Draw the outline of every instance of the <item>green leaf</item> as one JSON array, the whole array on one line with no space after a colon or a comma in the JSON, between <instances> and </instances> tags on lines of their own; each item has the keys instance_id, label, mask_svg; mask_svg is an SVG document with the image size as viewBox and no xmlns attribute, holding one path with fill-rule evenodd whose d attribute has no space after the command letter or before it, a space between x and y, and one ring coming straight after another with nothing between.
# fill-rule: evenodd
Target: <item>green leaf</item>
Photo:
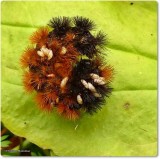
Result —
<instances>
[{"instance_id":1,"label":"green leaf","mask_svg":"<svg viewBox=\"0 0 160 159\"><path fill-rule=\"evenodd\" d=\"M1 141L2 141L8 138L9 135L4 135L1 137Z\"/></svg>"},{"instance_id":2,"label":"green leaf","mask_svg":"<svg viewBox=\"0 0 160 159\"><path fill-rule=\"evenodd\" d=\"M31 152L31 156L36 156L38 155L34 152Z\"/></svg>"},{"instance_id":3,"label":"green leaf","mask_svg":"<svg viewBox=\"0 0 160 159\"><path fill-rule=\"evenodd\" d=\"M9 135L3 135L1 138L1 147L8 147L11 142L9 140L5 140L7 139Z\"/></svg>"},{"instance_id":4,"label":"green leaf","mask_svg":"<svg viewBox=\"0 0 160 159\"><path fill-rule=\"evenodd\" d=\"M6 127L15 134L27 138L28 140L44 149L51 149L58 156L157 156L157 2L133 2L132 6L130 2L93 2L2 2L2 120ZM31 33L37 29L37 27L46 25L51 17L62 16L78 16L76 15L88 17L97 24L97 30L103 30L108 36L109 42L105 58L108 63L114 66L115 74L112 85L114 90L110 98L106 99L106 103L103 109L96 114L92 116L86 114L76 121L69 121L57 115L56 110L50 114L43 113L37 107L33 99L33 96L25 93L22 84L22 72L20 68L19 61L21 55L23 51L29 43L28 39Z\"/></svg>"},{"instance_id":5,"label":"green leaf","mask_svg":"<svg viewBox=\"0 0 160 159\"><path fill-rule=\"evenodd\" d=\"M11 142L9 141L2 141L1 143L1 147L8 147Z\"/></svg>"}]
</instances>

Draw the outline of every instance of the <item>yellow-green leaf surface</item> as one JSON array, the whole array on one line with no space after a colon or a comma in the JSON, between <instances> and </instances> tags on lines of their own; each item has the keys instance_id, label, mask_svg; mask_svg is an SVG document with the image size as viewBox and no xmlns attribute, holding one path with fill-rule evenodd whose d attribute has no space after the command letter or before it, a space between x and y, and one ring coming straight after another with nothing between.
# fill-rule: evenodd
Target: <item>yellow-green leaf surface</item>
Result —
<instances>
[{"instance_id":1,"label":"yellow-green leaf surface","mask_svg":"<svg viewBox=\"0 0 160 159\"><path fill-rule=\"evenodd\" d=\"M157 156L157 2L104 2L63 2L2 2L2 121L8 129L17 135L25 137L30 141L45 149L52 149L55 154L59 156ZM38 27L46 25L52 17L63 16L67 16L72 17L77 15L87 17L94 21L97 25L97 30L102 30L108 35L109 43L105 52L105 58L109 65L113 65L115 70L114 79L112 85L114 89L110 98L106 99L106 103L102 110L92 116L86 114L76 121L69 121L58 115L55 110L50 114L46 114L38 109L33 99L34 95L26 94L22 85L22 71L20 67L19 60L22 53L29 43L28 39L32 32L36 30Z\"/></svg>"}]
</instances>

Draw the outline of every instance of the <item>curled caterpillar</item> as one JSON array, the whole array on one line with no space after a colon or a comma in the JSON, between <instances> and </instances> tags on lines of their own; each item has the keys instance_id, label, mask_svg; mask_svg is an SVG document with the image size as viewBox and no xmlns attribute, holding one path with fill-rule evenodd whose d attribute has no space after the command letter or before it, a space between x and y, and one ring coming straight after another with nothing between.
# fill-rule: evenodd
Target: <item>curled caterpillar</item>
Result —
<instances>
[{"instance_id":1,"label":"curled caterpillar","mask_svg":"<svg viewBox=\"0 0 160 159\"><path fill-rule=\"evenodd\" d=\"M46 111L52 111L53 107L56 107L58 113L63 115L69 119L73 120L78 119L82 110L91 114L92 114L102 107L105 100L105 97L109 97L112 90L110 86L113 74L113 68L105 64L101 57L101 52L106 42L106 36L101 32L97 33L97 35L92 35L91 31L95 28L95 24L87 18L81 17L67 18L69 17L57 17L52 19L51 19L47 27L43 27L37 30L30 38L30 40L33 45L32 47L29 47L25 50L20 59L22 67L25 70L23 80L24 86L27 92L36 91L36 101L39 107Z\"/></svg>"}]
</instances>

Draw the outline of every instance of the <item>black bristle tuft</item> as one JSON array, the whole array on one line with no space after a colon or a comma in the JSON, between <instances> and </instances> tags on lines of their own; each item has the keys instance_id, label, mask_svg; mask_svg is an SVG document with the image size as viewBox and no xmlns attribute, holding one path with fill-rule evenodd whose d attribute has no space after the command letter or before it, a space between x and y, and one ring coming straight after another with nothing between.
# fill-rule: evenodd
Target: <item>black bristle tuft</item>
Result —
<instances>
[{"instance_id":1,"label":"black bristle tuft","mask_svg":"<svg viewBox=\"0 0 160 159\"><path fill-rule=\"evenodd\" d=\"M90 44L85 45L83 44L77 43L75 46L82 55L85 55L90 58L94 58L93 57L97 52L97 50L95 46Z\"/></svg>"},{"instance_id":2,"label":"black bristle tuft","mask_svg":"<svg viewBox=\"0 0 160 159\"><path fill-rule=\"evenodd\" d=\"M97 52L97 50L94 36L89 32L84 33L83 35L79 35L75 43L75 46L81 54L85 55L90 58L92 58Z\"/></svg>"},{"instance_id":3,"label":"black bristle tuft","mask_svg":"<svg viewBox=\"0 0 160 159\"><path fill-rule=\"evenodd\" d=\"M83 104L76 107L83 107L88 113L92 114L102 107L102 106L105 101L105 97L109 97L110 94L112 90L112 87L111 89L108 83L107 83L104 85L99 85L94 82L90 75L92 73L94 73L98 75L100 74L99 66L100 66L96 61L92 61L88 59L81 59L79 63L77 64L73 70L72 75L72 79L70 80L70 84L71 96L74 96L76 101L76 96L80 94L83 100ZM81 81L82 79L90 83L96 88L97 92L98 93L102 96L100 97L98 97L94 96L93 92L92 92L88 89L85 88Z\"/></svg>"},{"instance_id":4,"label":"black bristle tuft","mask_svg":"<svg viewBox=\"0 0 160 159\"><path fill-rule=\"evenodd\" d=\"M80 32L90 31L94 29L95 28L95 24L92 22L94 21L92 21L87 18L76 16L78 17L74 17L74 22L76 30Z\"/></svg>"},{"instance_id":5,"label":"black bristle tuft","mask_svg":"<svg viewBox=\"0 0 160 159\"><path fill-rule=\"evenodd\" d=\"M96 35L94 43L99 46L102 47L105 45L106 45L107 42L106 35L100 31L100 33L99 31L97 35Z\"/></svg>"},{"instance_id":6,"label":"black bristle tuft","mask_svg":"<svg viewBox=\"0 0 160 159\"><path fill-rule=\"evenodd\" d=\"M89 31L85 31L85 32L77 34L77 36L76 36L74 45L77 49L82 55L86 55L87 57L92 58L98 54L96 53L100 53L101 52L101 48L103 48L106 43L106 35L101 32L100 32L94 37Z\"/></svg>"},{"instance_id":7,"label":"black bristle tuft","mask_svg":"<svg viewBox=\"0 0 160 159\"><path fill-rule=\"evenodd\" d=\"M49 24L48 25L54 29L52 32L52 34L54 34L58 36L61 36L65 34L70 28L71 20L67 17L55 17L57 18L53 18L51 19Z\"/></svg>"}]
</instances>

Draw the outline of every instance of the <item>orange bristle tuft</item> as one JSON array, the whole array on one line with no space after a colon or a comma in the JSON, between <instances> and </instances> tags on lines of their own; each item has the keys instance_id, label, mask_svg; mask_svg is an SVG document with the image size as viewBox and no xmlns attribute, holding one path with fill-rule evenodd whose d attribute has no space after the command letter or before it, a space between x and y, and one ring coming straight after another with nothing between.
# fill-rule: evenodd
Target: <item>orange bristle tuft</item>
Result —
<instances>
[{"instance_id":1,"label":"orange bristle tuft","mask_svg":"<svg viewBox=\"0 0 160 159\"><path fill-rule=\"evenodd\" d=\"M24 75L24 77L23 82L26 89L27 91L28 89L28 92L33 89L36 89L38 92L40 90L44 82L43 78L41 78L35 74L30 72L26 72Z\"/></svg>"},{"instance_id":2,"label":"orange bristle tuft","mask_svg":"<svg viewBox=\"0 0 160 159\"><path fill-rule=\"evenodd\" d=\"M64 55L66 55L66 59L70 60L72 62L76 62L78 60L78 56L81 54L74 48L75 47L71 44L67 46L67 53Z\"/></svg>"},{"instance_id":3,"label":"orange bristle tuft","mask_svg":"<svg viewBox=\"0 0 160 159\"><path fill-rule=\"evenodd\" d=\"M65 113L66 106L62 103L60 103L57 108L57 110L59 114L63 114L64 111Z\"/></svg>"},{"instance_id":4,"label":"orange bristle tuft","mask_svg":"<svg viewBox=\"0 0 160 159\"><path fill-rule=\"evenodd\" d=\"M40 93L38 93L36 97L36 101L38 105L40 108L49 112L52 111L53 107L56 103L56 100L58 97L55 92L51 92L47 93L44 93L46 94Z\"/></svg>"},{"instance_id":5,"label":"orange bristle tuft","mask_svg":"<svg viewBox=\"0 0 160 159\"><path fill-rule=\"evenodd\" d=\"M44 83L44 81L43 77L40 77L35 74L32 74L32 80L30 82L32 86L33 84L33 86L37 91L41 90L42 87Z\"/></svg>"},{"instance_id":6,"label":"orange bristle tuft","mask_svg":"<svg viewBox=\"0 0 160 159\"><path fill-rule=\"evenodd\" d=\"M63 78L63 77L67 77L70 76L72 68L71 64L67 62L62 63L61 65L58 65L60 66L56 68L56 73Z\"/></svg>"},{"instance_id":7,"label":"orange bristle tuft","mask_svg":"<svg viewBox=\"0 0 160 159\"><path fill-rule=\"evenodd\" d=\"M101 76L103 76L104 77L106 81L110 82L113 77L113 71L114 71L113 67L109 66L105 66L101 71Z\"/></svg>"},{"instance_id":8,"label":"orange bristle tuft","mask_svg":"<svg viewBox=\"0 0 160 159\"><path fill-rule=\"evenodd\" d=\"M48 27L43 27L41 28L40 28L35 32L33 34L30 38L31 43L34 44L38 44L39 46L40 47L45 46L47 42L48 38L47 40L48 37L49 29Z\"/></svg>"},{"instance_id":9,"label":"orange bristle tuft","mask_svg":"<svg viewBox=\"0 0 160 159\"><path fill-rule=\"evenodd\" d=\"M62 115L66 118L70 120L75 120L79 118L79 114L78 111L72 110L67 107L67 106L62 103L60 103L57 108L58 113L61 115Z\"/></svg>"},{"instance_id":10,"label":"orange bristle tuft","mask_svg":"<svg viewBox=\"0 0 160 159\"><path fill-rule=\"evenodd\" d=\"M57 54L58 55L59 50L62 48L61 44L57 39L53 39L51 43L50 45L49 43L49 47L54 51L56 57Z\"/></svg>"},{"instance_id":11,"label":"orange bristle tuft","mask_svg":"<svg viewBox=\"0 0 160 159\"><path fill-rule=\"evenodd\" d=\"M27 68L31 63L31 57L35 56L33 55L37 53L36 52L34 48L28 47L24 52L24 53L21 58L20 61L21 65L23 68Z\"/></svg>"},{"instance_id":12,"label":"orange bristle tuft","mask_svg":"<svg viewBox=\"0 0 160 159\"><path fill-rule=\"evenodd\" d=\"M37 104L40 109L41 110L42 110L47 113L48 113L52 112L53 108L54 107L50 104L37 103Z\"/></svg>"},{"instance_id":13,"label":"orange bristle tuft","mask_svg":"<svg viewBox=\"0 0 160 159\"><path fill-rule=\"evenodd\" d=\"M78 111L69 109L67 109L67 111L63 114L67 119L71 120L75 120L79 118L79 114Z\"/></svg>"},{"instance_id":14,"label":"orange bristle tuft","mask_svg":"<svg viewBox=\"0 0 160 159\"><path fill-rule=\"evenodd\" d=\"M75 34L71 33L67 33L65 39L63 39L67 42L69 42L73 41L74 37L75 39Z\"/></svg>"},{"instance_id":15,"label":"orange bristle tuft","mask_svg":"<svg viewBox=\"0 0 160 159\"><path fill-rule=\"evenodd\" d=\"M31 84L30 82L32 79L31 73L27 72L26 72L23 77L23 81L24 87L27 93L28 92L32 92L34 89L34 88Z\"/></svg>"}]
</instances>

